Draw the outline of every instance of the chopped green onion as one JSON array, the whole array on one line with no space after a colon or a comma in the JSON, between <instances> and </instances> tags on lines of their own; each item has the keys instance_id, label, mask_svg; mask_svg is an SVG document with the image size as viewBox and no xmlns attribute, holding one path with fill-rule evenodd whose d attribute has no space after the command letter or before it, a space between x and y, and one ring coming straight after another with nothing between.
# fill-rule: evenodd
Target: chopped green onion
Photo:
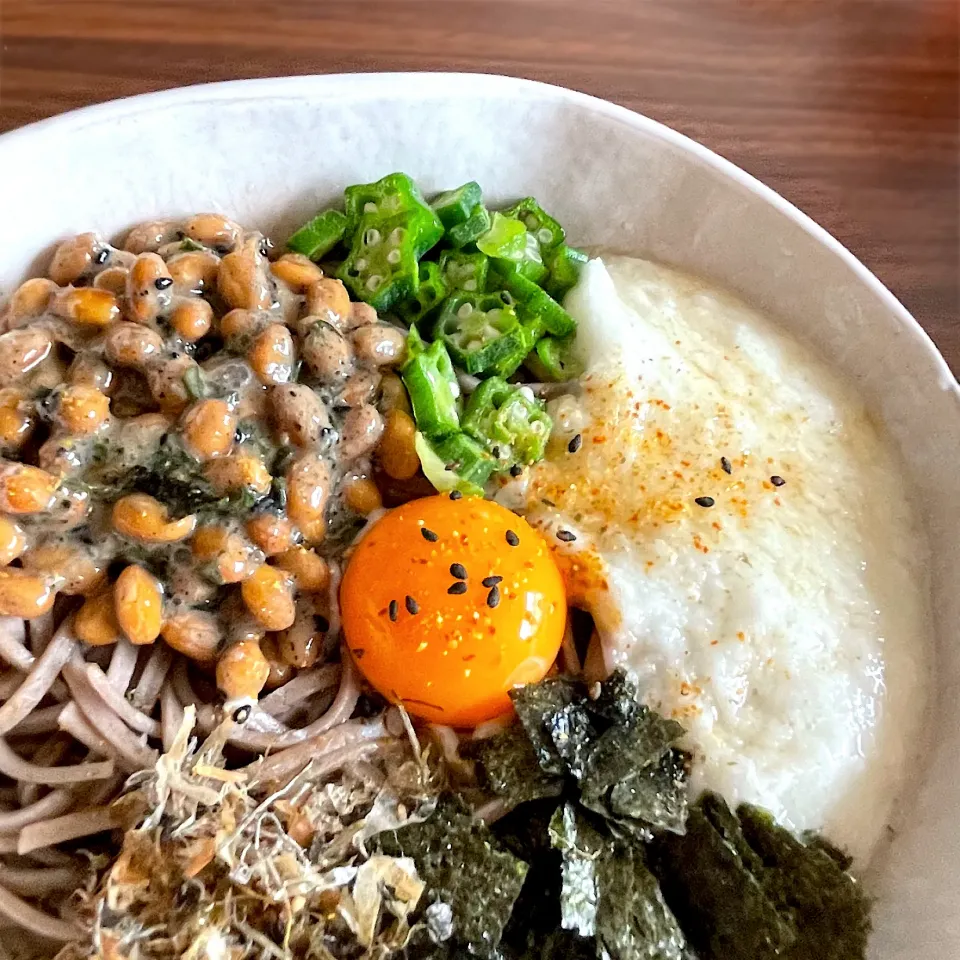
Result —
<instances>
[{"instance_id":1,"label":"chopped green onion","mask_svg":"<svg viewBox=\"0 0 960 960\"><path fill-rule=\"evenodd\" d=\"M319 260L337 245L344 237L347 225L347 217L339 211L331 209L321 213L296 231L289 239L287 243L288 248L305 256L312 260Z\"/></svg>"}]
</instances>

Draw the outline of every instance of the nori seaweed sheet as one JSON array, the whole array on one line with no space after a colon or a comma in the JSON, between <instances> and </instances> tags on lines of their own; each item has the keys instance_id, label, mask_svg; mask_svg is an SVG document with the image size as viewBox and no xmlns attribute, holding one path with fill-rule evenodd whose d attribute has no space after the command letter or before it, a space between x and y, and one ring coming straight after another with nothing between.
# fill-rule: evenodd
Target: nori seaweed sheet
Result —
<instances>
[{"instance_id":1,"label":"nori seaweed sheet","mask_svg":"<svg viewBox=\"0 0 960 960\"><path fill-rule=\"evenodd\" d=\"M685 960L689 955L686 939L676 918L664 900L659 884L646 865L641 846L610 845L597 862L598 906L596 923L598 944L602 949L601 956L607 955L616 960Z\"/></svg>"},{"instance_id":2,"label":"nori seaweed sheet","mask_svg":"<svg viewBox=\"0 0 960 960\"><path fill-rule=\"evenodd\" d=\"M864 956L870 929L869 903L859 883L846 872L834 857L842 854L833 846L828 853L820 843L806 844L775 822L768 812L744 803L737 811L746 840L763 861L763 885L767 894L783 913L793 918L797 933L796 943L787 956L798 960L815 957L819 960L847 960Z\"/></svg>"},{"instance_id":3,"label":"nori seaweed sheet","mask_svg":"<svg viewBox=\"0 0 960 960\"><path fill-rule=\"evenodd\" d=\"M528 736L543 770L554 775L565 775L566 765L557 750L546 724L550 717L576 700L581 699L580 684L567 678L548 678L536 684L530 684L511 690L510 695L519 720Z\"/></svg>"},{"instance_id":4,"label":"nori seaweed sheet","mask_svg":"<svg viewBox=\"0 0 960 960\"><path fill-rule=\"evenodd\" d=\"M502 733L476 742L473 753L479 761L485 784L496 795L521 803L559 794L562 786L562 779L558 776L547 773L541 766L530 740L522 726L514 725Z\"/></svg>"},{"instance_id":5,"label":"nori seaweed sheet","mask_svg":"<svg viewBox=\"0 0 960 960\"><path fill-rule=\"evenodd\" d=\"M606 805L615 817L640 820L654 829L684 833L688 809L687 779L689 762L689 756L678 749L669 749L656 763L648 765L631 777L613 786Z\"/></svg>"},{"instance_id":6,"label":"nori seaweed sheet","mask_svg":"<svg viewBox=\"0 0 960 960\"><path fill-rule=\"evenodd\" d=\"M768 812L743 804L734 813L718 795L706 793L689 812L685 837L662 835L653 846L653 863L665 896L692 942L707 960L767 960L775 957L790 960L860 960L865 954L869 928L869 902L857 881L844 870L851 862L845 854L819 836L800 839L776 823Z\"/></svg>"},{"instance_id":7,"label":"nori seaweed sheet","mask_svg":"<svg viewBox=\"0 0 960 960\"><path fill-rule=\"evenodd\" d=\"M734 844L724 838L698 804L689 812L685 835L666 834L654 843L652 864L665 898L697 952L715 960L774 960L795 942L796 934L792 924L782 917L756 877L745 865Z\"/></svg>"},{"instance_id":8,"label":"nori seaweed sheet","mask_svg":"<svg viewBox=\"0 0 960 960\"><path fill-rule=\"evenodd\" d=\"M575 805L569 802L557 810L549 825L550 843L561 855L560 921L562 928L573 931L584 937L595 936L599 897L597 869L598 860L607 850L609 843L577 810Z\"/></svg>"},{"instance_id":9,"label":"nori seaweed sheet","mask_svg":"<svg viewBox=\"0 0 960 960\"><path fill-rule=\"evenodd\" d=\"M412 857L432 898L449 904L454 914L454 937L476 956L493 958L528 871L528 864L502 848L490 830L458 799L448 796L441 799L434 814L429 820L408 826L381 836L380 847L387 855Z\"/></svg>"},{"instance_id":10,"label":"nori seaweed sheet","mask_svg":"<svg viewBox=\"0 0 960 960\"><path fill-rule=\"evenodd\" d=\"M439 826L432 821L397 832L403 852L414 857L432 894L454 906L457 930L472 956L512 960L837 960L863 960L869 927L869 903L849 873L850 858L819 835L793 836L764 811L746 805L733 812L719 795L705 793L688 808L687 783L690 757L675 746L684 728L641 705L635 679L618 671L590 698L583 683L557 677L512 693L521 724L473 747L483 781L494 794L522 801L489 830L471 821L463 806L447 802L438 809ZM425 954L423 960L454 960L458 948L449 942Z\"/></svg>"}]
</instances>

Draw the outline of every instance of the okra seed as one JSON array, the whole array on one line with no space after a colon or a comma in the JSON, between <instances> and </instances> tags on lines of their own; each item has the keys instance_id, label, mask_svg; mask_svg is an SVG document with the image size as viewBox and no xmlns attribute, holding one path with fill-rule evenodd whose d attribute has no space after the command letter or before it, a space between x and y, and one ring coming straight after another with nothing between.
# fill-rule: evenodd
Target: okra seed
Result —
<instances>
[{"instance_id":1,"label":"okra seed","mask_svg":"<svg viewBox=\"0 0 960 960\"><path fill-rule=\"evenodd\" d=\"M369 228L364 235L364 244L370 246L375 245L379 243L381 239L381 233L375 228Z\"/></svg>"},{"instance_id":2,"label":"okra seed","mask_svg":"<svg viewBox=\"0 0 960 960\"><path fill-rule=\"evenodd\" d=\"M542 244L546 244L550 242L552 238L552 234L550 230L546 228L543 228L538 231L537 235L538 239Z\"/></svg>"},{"instance_id":3,"label":"okra seed","mask_svg":"<svg viewBox=\"0 0 960 960\"><path fill-rule=\"evenodd\" d=\"M368 290L372 291L378 288L383 281L381 276L374 274L368 278L365 284Z\"/></svg>"},{"instance_id":4,"label":"okra seed","mask_svg":"<svg viewBox=\"0 0 960 960\"><path fill-rule=\"evenodd\" d=\"M472 305L468 303L464 303L458 308L457 312L457 316L461 319L465 319L470 316L473 310Z\"/></svg>"},{"instance_id":5,"label":"okra seed","mask_svg":"<svg viewBox=\"0 0 960 960\"><path fill-rule=\"evenodd\" d=\"M369 201L364 204L363 211L365 213L377 213L377 207L375 203L371 201Z\"/></svg>"},{"instance_id":6,"label":"okra seed","mask_svg":"<svg viewBox=\"0 0 960 960\"><path fill-rule=\"evenodd\" d=\"M399 245L403 237L404 232L401 227L396 227L391 233L389 237L389 243L392 245Z\"/></svg>"},{"instance_id":7,"label":"okra seed","mask_svg":"<svg viewBox=\"0 0 960 960\"><path fill-rule=\"evenodd\" d=\"M397 249L392 249L387 253L386 258L389 263L394 264L398 264L401 259L401 252Z\"/></svg>"},{"instance_id":8,"label":"okra seed","mask_svg":"<svg viewBox=\"0 0 960 960\"><path fill-rule=\"evenodd\" d=\"M464 290L471 292L475 291L477 288L477 283L475 279L470 279L465 281L462 285Z\"/></svg>"},{"instance_id":9,"label":"okra seed","mask_svg":"<svg viewBox=\"0 0 960 960\"><path fill-rule=\"evenodd\" d=\"M355 262L355 266L358 271L364 271L368 265L368 263L365 258L360 258Z\"/></svg>"}]
</instances>

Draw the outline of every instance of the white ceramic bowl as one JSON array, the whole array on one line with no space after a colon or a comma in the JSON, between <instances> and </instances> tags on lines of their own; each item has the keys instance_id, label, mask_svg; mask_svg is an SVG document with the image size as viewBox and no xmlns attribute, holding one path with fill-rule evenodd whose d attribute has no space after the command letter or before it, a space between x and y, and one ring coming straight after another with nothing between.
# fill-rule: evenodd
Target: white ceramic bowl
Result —
<instances>
[{"instance_id":1,"label":"white ceramic bowl","mask_svg":"<svg viewBox=\"0 0 960 960\"><path fill-rule=\"evenodd\" d=\"M6 294L44 260L37 255L65 235L91 229L110 235L139 220L216 209L280 238L351 183L373 180L396 169L409 172L429 191L477 179L494 200L533 194L564 223L575 242L658 259L715 280L779 319L791 332L808 341L855 383L901 449L931 540L936 673L929 756L917 756L914 789L892 847L879 870L872 955L883 960L960 957L960 469L960 389L927 336L894 297L839 243L772 191L706 149L661 125L617 106L562 89L503 77L447 74L400 74L306 77L245 81L187 88L94 106L0 137L0 294Z\"/></svg>"}]
</instances>

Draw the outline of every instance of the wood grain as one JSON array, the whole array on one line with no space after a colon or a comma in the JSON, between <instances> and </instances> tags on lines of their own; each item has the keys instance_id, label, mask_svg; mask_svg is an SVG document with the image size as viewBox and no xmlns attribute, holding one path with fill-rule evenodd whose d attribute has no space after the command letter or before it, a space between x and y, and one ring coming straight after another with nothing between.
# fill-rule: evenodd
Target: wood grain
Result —
<instances>
[{"instance_id":1,"label":"wood grain","mask_svg":"<svg viewBox=\"0 0 960 960\"><path fill-rule=\"evenodd\" d=\"M612 100L656 118L701 141L763 180L821 223L878 274L933 335L955 370L960 371L960 80L957 0L384 0L162 0L3 0L0 11L0 131L97 101L195 82L255 76L377 70L462 70L514 74L569 86Z\"/></svg>"}]
</instances>

